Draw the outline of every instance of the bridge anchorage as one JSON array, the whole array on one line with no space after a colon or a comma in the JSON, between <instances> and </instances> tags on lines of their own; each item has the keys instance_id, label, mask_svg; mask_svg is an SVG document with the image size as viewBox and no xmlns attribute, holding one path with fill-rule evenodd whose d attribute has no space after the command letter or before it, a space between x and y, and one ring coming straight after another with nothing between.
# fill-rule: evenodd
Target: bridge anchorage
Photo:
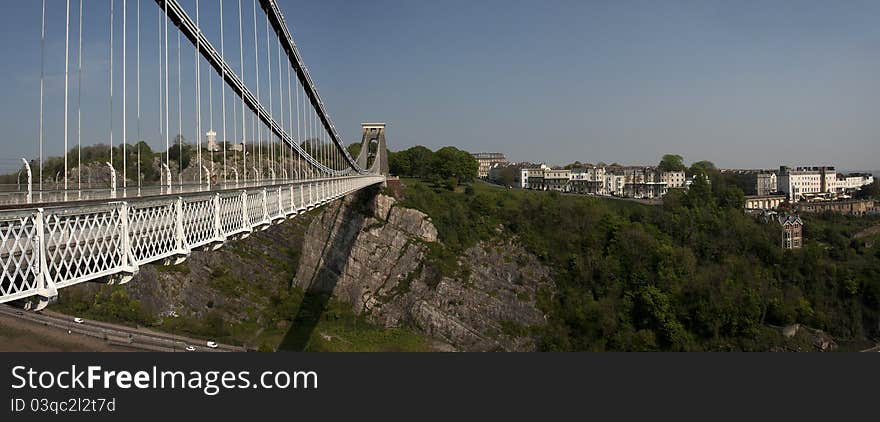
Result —
<instances>
[{"instance_id":1,"label":"bridge anchorage","mask_svg":"<svg viewBox=\"0 0 880 422\"><path fill-rule=\"evenodd\" d=\"M227 242L242 239L366 187L385 183L388 167L385 142L385 123L363 123L360 152L353 158L337 132L275 0L196 0L194 10L186 10L177 0L155 0L157 32L158 46L154 59L159 63L158 84L151 96L141 96L141 1L133 14L126 0L110 0L108 13L109 78L109 113L93 114L100 123L109 120L109 145L86 147L103 154L93 165L83 161L84 151L80 137L82 110L80 95L90 91L77 88L76 125L69 124L69 61L71 18L78 23L77 75L82 82L82 15L97 14L95 3L65 0L63 145L44 143L44 104L56 104L46 101L41 67L39 136L36 144L37 158L23 160L15 190L0 191L0 303L11 303L29 310L40 310L56 300L61 289L84 282L123 284L130 282L142 264L177 265L195 250L215 251ZM148 126L140 114L143 97L158 103L156 143L164 138L166 148L153 155L142 130ZM126 70L130 17L136 15L137 66L135 79ZM218 40L209 39L200 22L203 7L219 9ZM128 89L136 80L137 135L129 134ZM191 120L184 129L182 86L194 87ZM115 81L114 36L122 36L122 82ZM192 57L193 84L184 84L181 64L186 56ZM239 48L227 55L227 25L234 25ZM46 56L46 26L59 24L46 21L46 5L43 1L41 49ZM59 159L44 160L44 147L63 151L63 168ZM122 88L122 114L114 113L114 87ZM220 129L214 129L215 97L221 97ZM121 143L113 145L115 122L122 124ZM71 150L68 143L71 126L76 127L77 145ZM237 19L224 20L224 4L237 13ZM244 29L253 30L253 46L244 44ZM183 133L195 133L196 145L185 145ZM170 134L174 129L179 134L172 145ZM204 104L209 105L208 120L203 115ZM191 55L180 54L184 47L191 48ZM208 100L203 104L205 79ZM228 122L233 122L233 135L228 132ZM253 57L253 68L243 59ZM28 182L21 187L22 175Z\"/></svg>"}]
</instances>

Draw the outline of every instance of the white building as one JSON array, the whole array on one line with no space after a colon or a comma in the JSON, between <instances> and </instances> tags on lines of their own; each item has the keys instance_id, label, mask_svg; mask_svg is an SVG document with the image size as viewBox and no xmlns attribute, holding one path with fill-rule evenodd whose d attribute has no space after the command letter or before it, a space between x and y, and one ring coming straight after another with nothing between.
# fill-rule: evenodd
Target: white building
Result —
<instances>
[{"instance_id":1,"label":"white building","mask_svg":"<svg viewBox=\"0 0 880 422\"><path fill-rule=\"evenodd\" d=\"M816 195L833 191L828 188L835 189L837 184L837 175L833 167L800 167L793 169L786 167L781 167L777 179L778 189L786 194L790 201L798 201L804 198L804 196Z\"/></svg>"},{"instance_id":2,"label":"white building","mask_svg":"<svg viewBox=\"0 0 880 422\"><path fill-rule=\"evenodd\" d=\"M533 189L539 187L532 187L529 182L530 177L533 181L539 178L542 180L543 178L544 171L550 168L542 163L540 166L532 167L525 167L521 168L520 173L520 187L523 189Z\"/></svg>"},{"instance_id":3,"label":"white building","mask_svg":"<svg viewBox=\"0 0 880 422\"><path fill-rule=\"evenodd\" d=\"M217 133L212 130L207 132L206 133L207 148L209 152L210 151L215 152L220 151L220 147L217 141Z\"/></svg>"},{"instance_id":4,"label":"white building","mask_svg":"<svg viewBox=\"0 0 880 422\"><path fill-rule=\"evenodd\" d=\"M823 166L825 167L800 167L793 169L781 167L777 178L778 190L785 193L791 201L798 201L811 196L851 193L875 182L873 176L868 174L853 174L845 176L837 173L833 167Z\"/></svg>"},{"instance_id":5,"label":"white building","mask_svg":"<svg viewBox=\"0 0 880 422\"><path fill-rule=\"evenodd\" d=\"M508 161L503 153L493 153L481 152L479 153L472 153L472 155L478 162L478 177L484 179L488 177L489 170L494 166L498 164L503 165L507 165Z\"/></svg>"},{"instance_id":6,"label":"white building","mask_svg":"<svg viewBox=\"0 0 880 422\"><path fill-rule=\"evenodd\" d=\"M570 179L571 171L564 169L546 169L544 172L544 190L554 190L564 192L568 192L570 189Z\"/></svg>"},{"instance_id":7,"label":"white building","mask_svg":"<svg viewBox=\"0 0 880 422\"><path fill-rule=\"evenodd\" d=\"M580 168L572 169L570 179L571 190L574 192L592 194L607 194L605 183L606 171L604 167L594 167Z\"/></svg>"},{"instance_id":8,"label":"white building","mask_svg":"<svg viewBox=\"0 0 880 422\"><path fill-rule=\"evenodd\" d=\"M661 176L661 181L665 183L667 188L685 188L685 183L686 177L684 171L675 171L671 172L663 172Z\"/></svg>"},{"instance_id":9,"label":"white building","mask_svg":"<svg viewBox=\"0 0 880 422\"><path fill-rule=\"evenodd\" d=\"M606 194L611 195L622 197L624 196L624 188L626 184L626 176L623 174L616 174L612 172L606 172L605 179L605 184Z\"/></svg>"},{"instance_id":10,"label":"white building","mask_svg":"<svg viewBox=\"0 0 880 422\"><path fill-rule=\"evenodd\" d=\"M870 185L874 183L874 179L873 175L867 174L849 174L851 175L844 176L840 188L851 191L853 190L857 190L865 186Z\"/></svg>"},{"instance_id":11,"label":"white building","mask_svg":"<svg viewBox=\"0 0 880 422\"><path fill-rule=\"evenodd\" d=\"M777 176L775 172L763 172L756 175L756 194L759 196L765 196L779 191L778 188L778 183Z\"/></svg>"}]
</instances>

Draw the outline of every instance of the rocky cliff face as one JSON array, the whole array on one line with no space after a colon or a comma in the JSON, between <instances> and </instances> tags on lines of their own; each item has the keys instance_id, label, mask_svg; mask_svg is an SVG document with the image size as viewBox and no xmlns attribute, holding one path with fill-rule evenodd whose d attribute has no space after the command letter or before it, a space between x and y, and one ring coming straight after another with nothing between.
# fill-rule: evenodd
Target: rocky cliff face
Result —
<instances>
[{"instance_id":1,"label":"rocky cliff face","mask_svg":"<svg viewBox=\"0 0 880 422\"><path fill-rule=\"evenodd\" d=\"M203 320L212 315L241 328L239 338L251 345L280 338L296 316L296 306L289 307L292 286L296 285L311 293L328 294L351 305L355 312L374 323L387 327L408 327L438 341L433 347L443 350L491 351L495 350L518 351L534 350L535 342L528 328L544 324L544 315L536 306L536 295L540 289L552 289L549 271L530 254L511 240L493 240L476 245L457 258L456 271L442 270L432 257L431 250L440 246L437 230L425 213L399 206L393 198L368 189L244 239L229 242L217 251L194 251L185 262L177 266L147 265L126 286L127 293L153 315L178 315ZM85 283L64 290L62 300L72 302L91 303L98 290L107 287L99 284Z\"/></svg>"},{"instance_id":2,"label":"rocky cliff face","mask_svg":"<svg viewBox=\"0 0 880 422\"><path fill-rule=\"evenodd\" d=\"M552 289L549 270L513 241L495 240L474 245L459 257L455 274L444 274L430 260L430 249L439 242L436 228L425 213L398 206L394 198L372 192L362 192L330 205L312 221L306 232L295 283L307 291L329 293L353 306L356 311L374 322L390 327L409 325L460 350L487 351L493 350L522 351L534 349L535 343L527 328L544 324L545 316L536 306L536 296L541 289Z\"/></svg>"}]
</instances>

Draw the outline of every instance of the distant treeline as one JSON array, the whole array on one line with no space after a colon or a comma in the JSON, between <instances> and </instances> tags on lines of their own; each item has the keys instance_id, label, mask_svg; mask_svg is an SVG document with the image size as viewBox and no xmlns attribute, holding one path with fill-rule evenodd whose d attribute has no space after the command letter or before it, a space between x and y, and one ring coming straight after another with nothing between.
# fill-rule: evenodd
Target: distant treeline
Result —
<instances>
[{"instance_id":1,"label":"distant treeline","mask_svg":"<svg viewBox=\"0 0 880 422\"><path fill-rule=\"evenodd\" d=\"M404 177L412 177L435 181L453 188L457 185L473 182L476 178L478 173L478 161L469 153L450 146L440 148L435 152L423 146L416 146L399 152L389 152L389 165L391 174Z\"/></svg>"},{"instance_id":2,"label":"distant treeline","mask_svg":"<svg viewBox=\"0 0 880 422\"><path fill-rule=\"evenodd\" d=\"M124 145L114 145L112 149L106 144L97 144L71 148L67 155L67 165L69 177L76 178L75 169L80 162L83 167L103 166L108 162L112 162L115 170L121 174L124 159L128 179L137 180L137 169L140 168L141 180L148 183L158 181L161 176L161 164L167 160L172 171L177 171L197 164L198 146L181 135L176 135L167 150L155 150L145 141ZM281 162L281 146L278 142L259 146L253 143L247 144L249 161L261 156L264 162L272 160L276 162ZM48 156L43 161L43 180L50 181L63 178L65 163L63 156ZM209 163L213 161L218 164L225 162L221 151L211 152L207 148L207 142L202 139L202 161ZM322 150L327 143L316 139L308 139L299 144L303 150L317 157L316 151ZM19 178L18 171L0 175L0 184L16 184ZM231 160L237 153L240 159L241 152L234 152L232 142L227 142L225 146L227 159ZM39 162L31 159L30 164L35 182L39 176ZM269 152L270 146L278 152L270 157ZM331 164L327 157L321 158L323 164ZM285 154L285 158L289 159L290 155ZM222 151L223 143L219 143Z\"/></svg>"}]
</instances>

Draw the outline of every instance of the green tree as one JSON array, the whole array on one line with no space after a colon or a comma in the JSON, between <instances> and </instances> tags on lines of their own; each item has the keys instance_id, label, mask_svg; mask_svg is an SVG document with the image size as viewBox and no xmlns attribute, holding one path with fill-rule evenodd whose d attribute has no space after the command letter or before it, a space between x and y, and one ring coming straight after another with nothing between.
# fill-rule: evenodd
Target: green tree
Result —
<instances>
[{"instance_id":1,"label":"green tree","mask_svg":"<svg viewBox=\"0 0 880 422\"><path fill-rule=\"evenodd\" d=\"M426 178L430 175L432 163L433 165L434 154L431 150L421 145L417 145L409 149L408 152L409 164L412 170L412 175L416 177Z\"/></svg>"},{"instance_id":2,"label":"green tree","mask_svg":"<svg viewBox=\"0 0 880 422\"><path fill-rule=\"evenodd\" d=\"M745 196L741 188L737 186L727 186L723 194L719 199L719 205L725 207L739 209L743 208L745 205Z\"/></svg>"},{"instance_id":3,"label":"green tree","mask_svg":"<svg viewBox=\"0 0 880 422\"><path fill-rule=\"evenodd\" d=\"M347 146L347 149L352 158L356 160L361 150L361 143L359 142L355 142Z\"/></svg>"},{"instance_id":4,"label":"green tree","mask_svg":"<svg viewBox=\"0 0 880 422\"><path fill-rule=\"evenodd\" d=\"M718 171L714 164L710 161L704 161L706 160L693 163L687 172L688 176L692 177L699 174L703 174L707 176L710 176Z\"/></svg>"},{"instance_id":5,"label":"green tree","mask_svg":"<svg viewBox=\"0 0 880 422\"><path fill-rule=\"evenodd\" d=\"M471 154L465 151L460 150L454 147L448 146L440 149L434 153L432 169L432 173L437 177L444 179L455 178L459 184L471 182L476 178L478 171L478 164Z\"/></svg>"},{"instance_id":6,"label":"green tree","mask_svg":"<svg viewBox=\"0 0 880 422\"><path fill-rule=\"evenodd\" d=\"M169 159L178 162L178 165L185 169L190 166L194 153L194 149L192 145L186 143L186 138L182 135L179 134L175 136L173 145L169 147L168 154ZM132 152L129 148L127 152Z\"/></svg>"},{"instance_id":7,"label":"green tree","mask_svg":"<svg viewBox=\"0 0 880 422\"><path fill-rule=\"evenodd\" d=\"M872 184L864 187L855 195L861 199L873 199L880 200L880 180L875 180Z\"/></svg>"},{"instance_id":8,"label":"green tree","mask_svg":"<svg viewBox=\"0 0 880 422\"><path fill-rule=\"evenodd\" d=\"M511 187L516 186L516 181L519 176L519 168L513 165L502 168L499 172L496 182L502 185Z\"/></svg>"},{"instance_id":9,"label":"green tree","mask_svg":"<svg viewBox=\"0 0 880 422\"><path fill-rule=\"evenodd\" d=\"M665 154L662 158L659 164L659 169L666 172L679 171L686 171L686 167L684 164L682 155L669 154Z\"/></svg>"},{"instance_id":10,"label":"green tree","mask_svg":"<svg viewBox=\"0 0 880 422\"><path fill-rule=\"evenodd\" d=\"M697 208L710 205L713 202L712 189L707 175L700 173L694 177L693 182L688 190L687 197L687 204L693 208Z\"/></svg>"}]
</instances>

